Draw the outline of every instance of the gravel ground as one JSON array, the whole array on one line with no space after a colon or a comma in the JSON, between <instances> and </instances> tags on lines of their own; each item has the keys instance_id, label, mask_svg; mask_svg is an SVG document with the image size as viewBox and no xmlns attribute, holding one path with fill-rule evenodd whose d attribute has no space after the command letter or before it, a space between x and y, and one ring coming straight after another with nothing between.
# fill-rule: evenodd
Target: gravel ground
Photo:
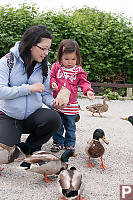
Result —
<instances>
[{"instance_id":1,"label":"gravel ground","mask_svg":"<svg viewBox=\"0 0 133 200\"><path fill-rule=\"evenodd\" d=\"M77 125L77 140L76 151L78 154L78 156L74 158L70 158L69 162L69 166L75 166L78 170L82 172L84 185L85 185L83 194L86 198L86 200L119 200L119 189L121 184L133 184L133 127L128 121L124 121L119 118L122 117L126 117L133 114L133 101L129 100L123 101L116 101L112 100L108 102L109 109L105 114L104 112L102 118L96 114L94 118L89 111L85 110L86 106L95 103L101 103L103 99L96 99L90 102L87 98L79 99L80 106L85 111L80 111L81 118ZM1 165L4 169L1 174L0 179L1 183L0 190L0 200L57 200L59 196L57 188L57 182L49 183L45 183L43 180L43 175L37 174L20 169L20 162L14 162L6 165ZM93 133L96 128L100 128L104 130L106 138L109 142L109 146L105 144L105 153L103 157L104 164L107 166L107 170L100 169L100 158L95 159L95 164L96 164L94 168L87 168L88 158L84 151L86 142L92 138ZM42 150L50 151L50 149L52 142L52 138L47 144L43 145ZM64 152L62 151L55 155L60 155ZM26 136L22 136L22 140L25 140ZM20 157L24 157L21 154Z\"/></svg>"}]
</instances>

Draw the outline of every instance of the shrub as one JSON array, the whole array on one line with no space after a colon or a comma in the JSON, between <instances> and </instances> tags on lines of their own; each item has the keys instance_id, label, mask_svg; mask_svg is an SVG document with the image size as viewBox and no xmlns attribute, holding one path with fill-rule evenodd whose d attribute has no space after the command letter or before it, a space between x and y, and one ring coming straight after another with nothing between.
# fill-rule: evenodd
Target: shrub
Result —
<instances>
[{"instance_id":1,"label":"shrub","mask_svg":"<svg viewBox=\"0 0 133 200\"><path fill-rule=\"evenodd\" d=\"M120 76L119 83L133 83L133 72L132 68L133 58L132 54L133 48L133 27L130 21L126 18L121 15L112 14L99 11L95 9L91 9L87 7L73 11L69 10L63 10L56 13L52 11L39 13L38 9L34 3L31 7L23 3L19 9L12 8L9 6L4 7L0 7L0 42L1 46L0 57L7 53L14 43L20 39L25 30L29 27L33 25L40 24L44 25L51 31L54 38L51 48L52 50L49 55L49 59L50 63L55 62L57 49L60 42L63 39L69 38L74 39L79 43L81 53L83 68L88 74L88 81L109 82L117 82Z\"/></svg>"}]
</instances>

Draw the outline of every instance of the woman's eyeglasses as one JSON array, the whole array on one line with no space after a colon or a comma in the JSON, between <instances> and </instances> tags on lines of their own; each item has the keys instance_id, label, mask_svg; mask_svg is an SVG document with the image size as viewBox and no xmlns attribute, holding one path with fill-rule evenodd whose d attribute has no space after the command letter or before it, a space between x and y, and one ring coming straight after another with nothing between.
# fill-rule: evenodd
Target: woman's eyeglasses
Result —
<instances>
[{"instance_id":1,"label":"woman's eyeglasses","mask_svg":"<svg viewBox=\"0 0 133 200\"><path fill-rule=\"evenodd\" d=\"M48 53L52 50L50 49L44 48L37 45L36 46L43 51L46 51L44 52L48 51Z\"/></svg>"}]
</instances>

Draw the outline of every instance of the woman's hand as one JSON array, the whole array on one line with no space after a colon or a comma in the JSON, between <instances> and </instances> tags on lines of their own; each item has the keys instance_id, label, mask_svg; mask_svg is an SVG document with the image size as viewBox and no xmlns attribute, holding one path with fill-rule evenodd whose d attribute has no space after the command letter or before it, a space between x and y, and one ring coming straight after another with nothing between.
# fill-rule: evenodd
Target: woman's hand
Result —
<instances>
[{"instance_id":1,"label":"woman's hand","mask_svg":"<svg viewBox=\"0 0 133 200\"><path fill-rule=\"evenodd\" d=\"M30 89L31 93L38 92L42 93L43 91L44 93L45 88L43 84L39 82L31 85L30 84Z\"/></svg>"},{"instance_id":2,"label":"woman's hand","mask_svg":"<svg viewBox=\"0 0 133 200\"><path fill-rule=\"evenodd\" d=\"M91 91L87 91L87 98L91 100L95 99L95 97L94 94L96 94Z\"/></svg>"}]
</instances>

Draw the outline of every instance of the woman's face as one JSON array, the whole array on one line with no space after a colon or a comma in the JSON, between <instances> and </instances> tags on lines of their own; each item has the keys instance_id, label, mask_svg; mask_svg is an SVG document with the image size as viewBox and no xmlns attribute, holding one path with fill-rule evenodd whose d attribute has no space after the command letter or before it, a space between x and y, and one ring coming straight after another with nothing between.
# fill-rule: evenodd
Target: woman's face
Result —
<instances>
[{"instance_id":1,"label":"woman's face","mask_svg":"<svg viewBox=\"0 0 133 200\"><path fill-rule=\"evenodd\" d=\"M32 46L31 51L31 64L33 61L42 62L43 59L47 56L50 51L50 47L51 47L52 40L48 38L43 38L42 37L41 42L34 46Z\"/></svg>"}]
</instances>

